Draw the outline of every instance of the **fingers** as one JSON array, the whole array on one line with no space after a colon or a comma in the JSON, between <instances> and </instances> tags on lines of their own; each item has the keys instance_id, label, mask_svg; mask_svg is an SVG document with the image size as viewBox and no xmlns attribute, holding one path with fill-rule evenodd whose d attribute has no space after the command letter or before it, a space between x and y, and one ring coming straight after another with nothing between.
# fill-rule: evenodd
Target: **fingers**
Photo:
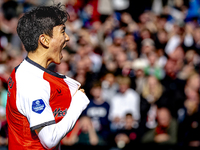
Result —
<instances>
[{"instance_id":1,"label":"fingers","mask_svg":"<svg viewBox=\"0 0 200 150\"><path fill-rule=\"evenodd\" d=\"M85 90L84 89L80 89L81 92L85 93Z\"/></svg>"}]
</instances>

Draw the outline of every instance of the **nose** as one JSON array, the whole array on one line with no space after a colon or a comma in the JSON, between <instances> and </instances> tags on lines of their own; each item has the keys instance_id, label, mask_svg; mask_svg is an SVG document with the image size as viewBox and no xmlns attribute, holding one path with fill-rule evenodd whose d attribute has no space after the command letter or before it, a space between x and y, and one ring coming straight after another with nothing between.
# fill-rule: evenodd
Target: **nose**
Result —
<instances>
[{"instance_id":1,"label":"nose","mask_svg":"<svg viewBox=\"0 0 200 150\"><path fill-rule=\"evenodd\" d=\"M65 40L68 42L70 39L67 33L65 33Z\"/></svg>"}]
</instances>

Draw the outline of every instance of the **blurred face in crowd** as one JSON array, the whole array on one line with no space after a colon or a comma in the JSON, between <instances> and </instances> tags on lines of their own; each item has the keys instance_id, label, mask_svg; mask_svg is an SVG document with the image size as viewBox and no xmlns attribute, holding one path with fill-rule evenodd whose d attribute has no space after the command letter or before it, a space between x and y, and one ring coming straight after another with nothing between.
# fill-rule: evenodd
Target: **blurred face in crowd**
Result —
<instances>
[{"instance_id":1,"label":"blurred face in crowd","mask_svg":"<svg viewBox=\"0 0 200 150\"><path fill-rule=\"evenodd\" d=\"M85 75L86 72L85 61L81 60L77 62L76 65L76 73L80 75L81 73L81 75Z\"/></svg>"},{"instance_id":2,"label":"blurred face in crowd","mask_svg":"<svg viewBox=\"0 0 200 150\"><path fill-rule=\"evenodd\" d=\"M82 132L87 133L92 126L92 123L89 117L85 116L84 116L82 117L81 117L79 125Z\"/></svg>"},{"instance_id":3,"label":"blurred face in crowd","mask_svg":"<svg viewBox=\"0 0 200 150\"><path fill-rule=\"evenodd\" d=\"M199 91L200 87L200 76L197 74L196 74L192 76L188 79L187 83L187 87L188 86L193 90L197 92Z\"/></svg>"},{"instance_id":4,"label":"blurred face in crowd","mask_svg":"<svg viewBox=\"0 0 200 150\"><path fill-rule=\"evenodd\" d=\"M136 77L140 78L138 77L144 77L145 73L144 73L143 69L137 69L136 72Z\"/></svg>"},{"instance_id":5,"label":"blurred face in crowd","mask_svg":"<svg viewBox=\"0 0 200 150\"><path fill-rule=\"evenodd\" d=\"M100 98L101 94L101 87L99 86L95 87L94 86L91 90L91 95L96 99Z\"/></svg>"},{"instance_id":6,"label":"blurred face in crowd","mask_svg":"<svg viewBox=\"0 0 200 150\"><path fill-rule=\"evenodd\" d=\"M192 50L188 50L185 55L185 58L188 64L193 64L196 53L196 51Z\"/></svg>"},{"instance_id":7,"label":"blurred face in crowd","mask_svg":"<svg viewBox=\"0 0 200 150\"><path fill-rule=\"evenodd\" d=\"M145 29L141 31L140 35L142 39L144 39L151 38L151 34L149 30L147 29Z\"/></svg>"},{"instance_id":8,"label":"blurred face in crowd","mask_svg":"<svg viewBox=\"0 0 200 150\"><path fill-rule=\"evenodd\" d=\"M164 29L167 21L168 20L164 17L157 17L157 27L160 29Z\"/></svg>"},{"instance_id":9,"label":"blurred face in crowd","mask_svg":"<svg viewBox=\"0 0 200 150\"><path fill-rule=\"evenodd\" d=\"M57 72L64 75L68 72L69 68L68 63L64 61L60 61L62 62L58 65L56 67Z\"/></svg>"},{"instance_id":10,"label":"blurred face in crowd","mask_svg":"<svg viewBox=\"0 0 200 150\"><path fill-rule=\"evenodd\" d=\"M188 100L192 101L196 103L196 105L199 104L199 98L198 93L191 88L190 87L186 87L186 91L185 92Z\"/></svg>"},{"instance_id":11,"label":"blurred face in crowd","mask_svg":"<svg viewBox=\"0 0 200 150\"><path fill-rule=\"evenodd\" d=\"M155 51L154 53L153 51L149 53L148 54L148 59L151 66L155 65L157 59L157 55Z\"/></svg>"},{"instance_id":12,"label":"blurred face in crowd","mask_svg":"<svg viewBox=\"0 0 200 150\"><path fill-rule=\"evenodd\" d=\"M199 27L195 29L194 32L194 38L195 42L198 42L200 39L200 28Z\"/></svg>"},{"instance_id":13,"label":"blurred face in crowd","mask_svg":"<svg viewBox=\"0 0 200 150\"><path fill-rule=\"evenodd\" d=\"M149 76L148 78L148 82L147 80L150 90L154 90L158 83L157 78L156 80L155 76Z\"/></svg>"},{"instance_id":14,"label":"blurred face in crowd","mask_svg":"<svg viewBox=\"0 0 200 150\"><path fill-rule=\"evenodd\" d=\"M82 60L83 60L85 66L84 66L86 71L89 72L87 71L91 71L92 67L92 62L88 55L87 55L85 56L84 56Z\"/></svg>"},{"instance_id":15,"label":"blurred face in crowd","mask_svg":"<svg viewBox=\"0 0 200 150\"><path fill-rule=\"evenodd\" d=\"M94 31L96 31L100 30L102 23L100 21L97 21L93 22L92 26Z\"/></svg>"},{"instance_id":16,"label":"blurred face in crowd","mask_svg":"<svg viewBox=\"0 0 200 150\"><path fill-rule=\"evenodd\" d=\"M113 85L113 84L115 81L115 76L113 74L109 73L105 75L104 81L107 81L109 85L109 86Z\"/></svg>"},{"instance_id":17,"label":"blurred face in crowd","mask_svg":"<svg viewBox=\"0 0 200 150\"><path fill-rule=\"evenodd\" d=\"M119 89L121 93L125 93L130 87L130 85L131 81L130 81L129 77L123 77L118 79L119 85Z\"/></svg>"},{"instance_id":18,"label":"blurred face in crowd","mask_svg":"<svg viewBox=\"0 0 200 150\"><path fill-rule=\"evenodd\" d=\"M159 42L162 43L166 43L168 39L167 32L163 29L164 30L159 30L157 35L158 37Z\"/></svg>"},{"instance_id":19,"label":"blurred face in crowd","mask_svg":"<svg viewBox=\"0 0 200 150\"><path fill-rule=\"evenodd\" d=\"M176 73L176 67L175 69L176 65L176 64L175 60L169 59L168 60L165 66L165 70L166 74L172 77L174 77Z\"/></svg>"},{"instance_id":20,"label":"blurred face in crowd","mask_svg":"<svg viewBox=\"0 0 200 150\"><path fill-rule=\"evenodd\" d=\"M127 35L125 39L126 45L127 43L126 48L129 50L136 50L137 49L137 45L134 39L133 35Z\"/></svg>"},{"instance_id":21,"label":"blurred face in crowd","mask_svg":"<svg viewBox=\"0 0 200 150\"><path fill-rule=\"evenodd\" d=\"M127 115L125 118L125 128L127 129L131 129L133 127L134 119L132 115Z\"/></svg>"},{"instance_id":22,"label":"blurred face in crowd","mask_svg":"<svg viewBox=\"0 0 200 150\"><path fill-rule=\"evenodd\" d=\"M143 54L147 55L155 50L155 48L153 40L149 38L146 39L141 42L142 45L141 50Z\"/></svg>"},{"instance_id":23,"label":"blurred face in crowd","mask_svg":"<svg viewBox=\"0 0 200 150\"><path fill-rule=\"evenodd\" d=\"M122 51L120 51L116 56L116 61L118 65L118 67L122 68L127 60L127 58L126 54Z\"/></svg>"},{"instance_id":24,"label":"blurred face in crowd","mask_svg":"<svg viewBox=\"0 0 200 150\"><path fill-rule=\"evenodd\" d=\"M148 17L150 17L148 12L146 12L142 13L139 17L139 20L142 21L140 22L144 24L150 20L150 18Z\"/></svg>"},{"instance_id":25,"label":"blurred face in crowd","mask_svg":"<svg viewBox=\"0 0 200 150\"><path fill-rule=\"evenodd\" d=\"M121 93L125 93L126 91L129 87L129 85L125 83L121 83L123 84L120 84L120 91Z\"/></svg>"},{"instance_id":26,"label":"blurred face in crowd","mask_svg":"<svg viewBox=\"0 0 200 150\"><path fill-rule=\"evenodd\" d=\"M120 46L122 44L123 40L123 38L121 37L115 37L113 42L116 46Z\"/></svg>"},{"instance_id":27,"label":"blurred face in crowd","mask_svg":"<svg viewBox=\"0 0 200 150\"><path fill-rule=\"evenodd\" d=\"M169 110L166 108L161 108L157 110L157 118L159 125L164 126L162 127L166 127L169 126L171 118Z\"/></svg>"},{"instance_id":28,"label":"blurred face in crowd","mask_svg":"<svg viewBox=\"0 0 200 150\"><path fill-rule=\"evenodd\" d=\"M183 48L180 46L179 46L168 56L171 58L180 62L181 61L183 61L185 54Z\"/></svg>"}]
</instances>

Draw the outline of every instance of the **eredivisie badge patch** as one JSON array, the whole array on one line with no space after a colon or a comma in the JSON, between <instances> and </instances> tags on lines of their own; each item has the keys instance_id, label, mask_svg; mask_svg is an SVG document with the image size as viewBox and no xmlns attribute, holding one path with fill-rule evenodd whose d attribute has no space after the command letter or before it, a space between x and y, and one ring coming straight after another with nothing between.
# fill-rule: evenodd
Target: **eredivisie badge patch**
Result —
<instances>
[{"instance_id":1,"label":"eredivisie badge patch","mask_svg":"<svg viewBox=\"0 0 200 150\"><path fill-rule=\"evenodd\" d=\"M32 102L32 111L36 113L41 114L44 110L46 106L45 105L44 101L41 99L39 99Z\"/></svg>"}]
</instances>

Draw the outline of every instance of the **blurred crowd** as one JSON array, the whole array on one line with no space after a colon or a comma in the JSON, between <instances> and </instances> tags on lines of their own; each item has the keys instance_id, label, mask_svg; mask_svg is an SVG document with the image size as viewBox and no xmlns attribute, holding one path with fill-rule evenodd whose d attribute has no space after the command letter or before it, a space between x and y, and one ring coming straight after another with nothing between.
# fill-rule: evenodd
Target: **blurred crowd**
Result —
<instances>
[{"instance_id":1,"label":"blurred crowd","mask_svg":"<svg viewBox=\"0 0 200 150\"><path fill-rule=\"evenodd\" d=\"M61 150L68 149L73 150L84 149L95 149L122 150L149 148L166 150L187 149L195 149L200 148L200 25L200 0L141 0L137 1L133 0L56 0L52 1L46 0L0 0L0 146L1 150L7 149L7 129L6 114L5 110L7 97L7 80L13 68L20 64L27 54L16 32L16 28L18 20L25 12L36 6L43 5L49 5L53 3L61 2L65 10L69 13L70 17L66 24L66 32L71 39L63 50L63 58L60 65L51 64L48 69L70 77L80 82L91 102L81 116L72 131L63 138L61 146Z\"/></svg>"}]
</instances>

